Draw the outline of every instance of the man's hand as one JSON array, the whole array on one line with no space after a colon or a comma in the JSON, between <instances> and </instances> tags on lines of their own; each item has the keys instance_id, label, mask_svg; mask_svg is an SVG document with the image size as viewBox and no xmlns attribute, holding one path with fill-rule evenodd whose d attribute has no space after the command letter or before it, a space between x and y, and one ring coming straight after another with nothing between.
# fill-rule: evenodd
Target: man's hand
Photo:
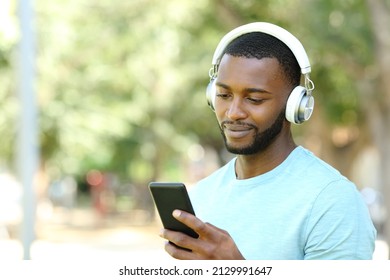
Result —
<instances>
[{"instance_id":1,"label":"man's hand","mask_svg":"<svg viewBox=\"0 0 390 280\"><path fill-rule=\"evenodd\" d=\"M164 229L160 232L160 236L168 241L165 246L165 250L173 257L177 259L192 260L218 260L233 260L244 259L233 240L227 231L218 228L208 223L203 222L193 215L180 210L173 211L173 215L176 219L190 227L197 233L199 234L199 238L195 239L183 233ZM188 250L182 249L187 248Z\"/></svg>"}]
</instances>

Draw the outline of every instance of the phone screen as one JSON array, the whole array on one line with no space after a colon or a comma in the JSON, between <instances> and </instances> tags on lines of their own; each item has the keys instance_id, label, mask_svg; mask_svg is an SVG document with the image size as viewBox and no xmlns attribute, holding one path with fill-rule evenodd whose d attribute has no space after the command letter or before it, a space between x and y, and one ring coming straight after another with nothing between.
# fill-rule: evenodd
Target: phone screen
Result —
<instances>
[{"instance_id":1,"label":"phone screen","mask_svg":"<svg viewBox=\"0 0 390 280\"><path fill-rule=\"evenodd\" d=\"M194 211L185 186L183 183L176 183L154 182L149 183L149 188L164 228L185 233L190 236L197 238L198 234L188 227L174 218L172 215L173 210L177 209L185 211L195 215Z\"/></svg>"}]
</instances>

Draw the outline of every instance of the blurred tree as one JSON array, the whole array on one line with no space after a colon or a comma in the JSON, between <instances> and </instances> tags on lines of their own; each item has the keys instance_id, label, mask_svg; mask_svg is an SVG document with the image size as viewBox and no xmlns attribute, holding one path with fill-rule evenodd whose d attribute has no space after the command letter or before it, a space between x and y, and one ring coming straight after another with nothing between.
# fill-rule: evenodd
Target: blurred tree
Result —
<instances>
[{"instance_id":1,"label":"blurred tree","mask_svg":"<svg viewBox=\"0 0 390 280\"><path fill-rule=\"evenodd\" d=\"M151 177L158 177L161 159L171 157L173 161L176 155L184 151L189 143L176 129L173 121L181 111L173 109L178 105L175 97L189 77L181 74L186 64L182 65L180 59L180 46L189 35L190 26L198 9L202 7L202 0L191 6L177 1L162 3L158 1L134 1L126 2L98 1L85 1L68 1L66 5L59 5L50 1L40 1L38 29L40 37L40 97L42 109L42 142L43 158L52 166L58 166L64 173L85 173L89 168L112 169L126 177L131 177L146 180Z\"/></svg>"},{"instance_id":2,"label":"blurred tree","mask_svg":"<svg viewBox=\"0 0 390 280\"><path fill-rule=\"evenodd\" d=\"M380 182L383 191L388 212L388 217L385 226L385 233L388 244L390 244L390 152L390 79L390 21L390 1L386 0L366 0L371 20L371 27L373 34L374 53L375 61L374 63L377 69L375 78L368 84L362 85L362 90L369 90L368 92L364 91L367 95L364 105L365 112L370 124L371 132L374 141L379 150L381 175Z\"/></svg>"},{"instance_id":3,"label":"blurred tree","mask_svg":"<svg viewBox=\"0 0 390 280\"><path fill-rule=\"evenodd\" d=\"M14 14L14 3L10 0L1 3L0 16L0 113L0 129L1 133L0 156L0 173L3 168L7 168L8 164L7 163L12 160L14 137L16 131L15 127L9 124L15 123L17 111L16 101L14 95L15 87L13 72L11 66L11 62L13 55L13 49L15 48L18 36L17 28L16 24L17 20Z\"/></svg>"}]
</instances>

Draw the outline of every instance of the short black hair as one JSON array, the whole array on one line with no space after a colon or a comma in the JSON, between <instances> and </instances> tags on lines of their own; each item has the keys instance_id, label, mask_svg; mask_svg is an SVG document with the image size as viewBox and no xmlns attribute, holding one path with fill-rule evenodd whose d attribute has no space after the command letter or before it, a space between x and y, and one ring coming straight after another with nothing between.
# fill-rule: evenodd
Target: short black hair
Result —
<instances>
[{"instance_id":1,"label":"short black hair","mask_svg":"<svg viewBox=\"0 0 390 280\"><path fill-rule=\"evenodd\" d=\"M224 53L236 57L255 58L260 59L268 57L269 58L276 58L279 62L284 72L285 76L292 86L297 86L300 84L301 70L297 61L294 55L287 45L280 40L273 36L262 32L250 32L242 35L235 39L225 48Z\"/></svg>"}]
</instances>

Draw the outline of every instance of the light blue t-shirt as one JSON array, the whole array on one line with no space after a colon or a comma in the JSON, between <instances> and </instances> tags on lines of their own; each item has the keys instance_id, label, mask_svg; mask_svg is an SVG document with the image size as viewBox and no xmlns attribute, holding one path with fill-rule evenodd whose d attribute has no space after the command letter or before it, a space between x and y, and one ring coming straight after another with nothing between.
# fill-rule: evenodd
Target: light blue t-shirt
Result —
<instances>
[{"instance_id":1,"label":"light blue t-shirt","mask_svg":"<svg viewBox=\"0 0 390 280\"><path fill-rule=\"evenodd\" d=\"M267 173L249 179L237 180L235 174L235 158L208 177L202 180L189 191L196 215L201 219L229 232L243 255L247 259L289 260L300 259L346 259L350 260L359 259L371 259L375 245L376 231L370 218L368 210L354 184L345 178L336 170L302 147L297 147L282 164Z\"/></svg>"}]
</instances>

